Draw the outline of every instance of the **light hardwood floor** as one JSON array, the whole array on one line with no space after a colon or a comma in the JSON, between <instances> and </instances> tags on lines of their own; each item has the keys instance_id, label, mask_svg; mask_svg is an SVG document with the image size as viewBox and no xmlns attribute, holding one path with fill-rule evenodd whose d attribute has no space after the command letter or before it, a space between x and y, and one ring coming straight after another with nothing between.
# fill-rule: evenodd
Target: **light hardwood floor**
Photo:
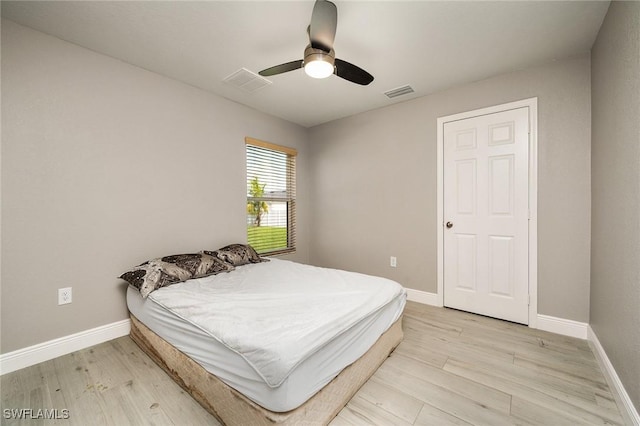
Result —
<instances>
[{"instance_id":1,"label":"light hardwood floor","mask_svg":"<svg viewBox=\"0 0 640 426\"><path fill-rule=\"evenodd\" d=\"M527 327L462 312L408 302L403 323L405 339L332 422L332 426L351 425L543 425L624 424L614 399L586 341L531 329ZM119 425L138 424L213 425L220 424L202 408L143 353L127 336L1 376L2 424ZM6 420L3 413L6 408L69 409L69 420Z\"/></svg>"}]
</instances>

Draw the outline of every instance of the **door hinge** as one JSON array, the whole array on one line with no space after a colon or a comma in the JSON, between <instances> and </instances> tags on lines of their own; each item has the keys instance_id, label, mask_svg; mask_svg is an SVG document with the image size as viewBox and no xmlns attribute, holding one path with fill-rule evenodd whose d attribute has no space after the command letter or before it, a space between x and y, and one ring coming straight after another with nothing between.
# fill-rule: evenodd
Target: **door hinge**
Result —
<instances>
[{"instance_id":1,"label":"door hinge","mask_svg":"<svg viewBox=\"0 0 640 426\"><path fill-rule=\"evenodd\" d=\"M532 296L528 295L528 298L527 303L529 307L530 305L531 297Z\"/></svg>"}]
</instances>

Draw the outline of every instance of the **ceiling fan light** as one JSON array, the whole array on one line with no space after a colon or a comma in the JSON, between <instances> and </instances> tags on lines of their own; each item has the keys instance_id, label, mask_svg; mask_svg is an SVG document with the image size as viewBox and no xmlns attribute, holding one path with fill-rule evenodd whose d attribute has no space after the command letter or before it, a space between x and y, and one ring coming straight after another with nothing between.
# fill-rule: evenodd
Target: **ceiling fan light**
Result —
<instances>
[{"instance_id":1,"label":"ceiling fan light","mask_svg":"<svg viewBox=\"0 0 640 426\"><path fill-rule=\"evenodd\" d=\"M311 77L320 79L328 77L333 74L334 70L334 65L324 60L320 59L316 59L306 63L304 66L305 73Z\"/></svg>"}]
</instances>

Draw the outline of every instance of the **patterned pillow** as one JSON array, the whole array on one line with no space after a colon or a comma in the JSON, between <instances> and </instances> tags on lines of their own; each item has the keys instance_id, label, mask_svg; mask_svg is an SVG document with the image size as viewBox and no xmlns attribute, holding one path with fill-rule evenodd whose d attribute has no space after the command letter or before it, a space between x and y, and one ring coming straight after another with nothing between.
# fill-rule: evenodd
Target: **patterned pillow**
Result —
<instances>
[{"instance_id":1,"label":"patterned pillow","mask_svg":"<svg viewBox=\"0 0 640 426\"><path fill-rule=\"evenodd\" d=\"M257 263L270 261L267 259L261 258L257 253L254 248L247 244L232 244L219 249L214 252L206 251L204 253L212 255L234 266L239 266L251 263Z\"/></svg>"},{"instance_id":2,"label":"patterned pillow","mask_svg":"<svg viewBox=\"0 0 640 426\"><path fill-rule=\"evenodd\" d=\"M234 269L233 265L227 263L212 255L204 253L196 254L184 254L167 256L150 260L124 273L119 277L127 282L139 290L143 298L147 297L149 293L159 288L194 278L200 278L222 272L227 272Z\"/></svg>"}]
</instances>

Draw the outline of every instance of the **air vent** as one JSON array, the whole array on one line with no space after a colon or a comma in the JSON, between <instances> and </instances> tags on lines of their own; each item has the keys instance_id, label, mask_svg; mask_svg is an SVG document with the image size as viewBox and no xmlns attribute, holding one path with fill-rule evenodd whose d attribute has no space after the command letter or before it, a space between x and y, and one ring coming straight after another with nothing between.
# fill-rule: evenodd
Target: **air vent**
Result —
<instances>
[{"instance_id":1,"label":"air vent","mask_svg":"<svg viewBox=\"0 0 640 426\"><path fill-rule=\"evenodd\" d=\"M244 68L242 68L227 77L222 81L229 84L251 93L255 92L260 89L271 84L271 82L263 77Z\"/></svg>"},{"instance_id":2,"label":"air vent","mask_svg":"<svg viewBox=\"0 0 640 426\"><path fill-rule=\"evenodd\" d=\"M415 93L412 87L408 85L404 85L406 86L399 87L388 91L383 93L389 98L393 98L407 94L411 93Z\"/></svg>"}]
</instances>

